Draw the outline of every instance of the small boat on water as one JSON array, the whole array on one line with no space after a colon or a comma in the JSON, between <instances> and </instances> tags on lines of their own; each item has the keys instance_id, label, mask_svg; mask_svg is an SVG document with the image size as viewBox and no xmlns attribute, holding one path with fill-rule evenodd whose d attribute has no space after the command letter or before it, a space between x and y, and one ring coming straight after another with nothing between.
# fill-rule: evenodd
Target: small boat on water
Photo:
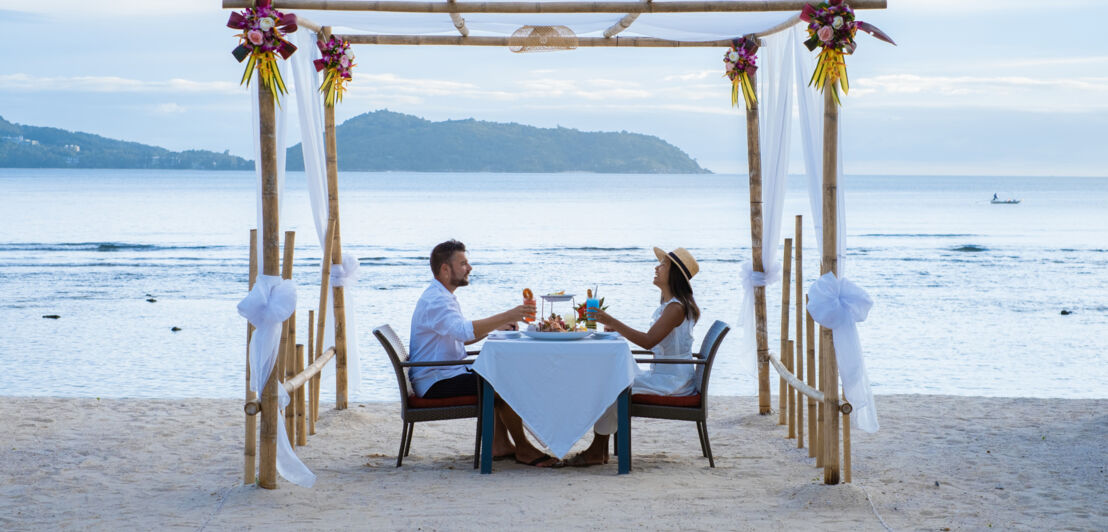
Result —
<instances>
[{"instance_id":1,"label":"small boat on water","mask_svg":"<svg viewBox=\"0 0 1108 532\"><path fill-rule=\"evenodd\" d=\"M1005 200L997 199L993 199L989 202L992 204L1019 204L1022 200L1014 199L1009 199Z\"/></svg>"}]
</instances>

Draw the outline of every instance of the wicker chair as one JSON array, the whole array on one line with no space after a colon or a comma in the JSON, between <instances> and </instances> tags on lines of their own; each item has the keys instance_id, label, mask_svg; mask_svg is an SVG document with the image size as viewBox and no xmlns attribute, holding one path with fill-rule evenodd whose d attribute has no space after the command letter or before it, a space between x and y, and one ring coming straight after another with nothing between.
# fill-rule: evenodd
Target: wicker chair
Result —
<instances>
[{"instance_id":1,"label":"wicker chair","mask_svg":"<svg viewBox=\"0 0 1108 532\"><path fill-rule=\"evenodd\" d=\"M693 354L693 359L635 359L641 363L666 363L695 364L703 367L698 394L689 396L665 396L642 394L631 395L630 414L633 417L696 421L703 456L708 457L710 466L714 469L714 460L710 445L707 427L708 388L711 370L720 344L731 328L726 323L716 320L703 338L699 352ZM634 350L633 354L653 354L649 351Z\"/></svg>"},{"instance_id":2,"label":"wicker chair","mask_svg":"<svg viewBox=\"0 0 1108 532\"><path fill-rule=\"evenodd\" d=\"M455 419L476 418L477 422L474 452L474 468L478 468L479 462L481 437L481 421L479 413L479 396L474 395L437 399L426 399L415 396L410 385L407 368L421 366L469 365L472 360L431 362L408 362L408 353L402 342L391 327L386 324L373 329L373 333L382 345L388 355L396 374L401 400L401 414L403 426L396 467L401 467L403 458L409 454L414 427L417 422Z\"/></svg>"}]
</instances>

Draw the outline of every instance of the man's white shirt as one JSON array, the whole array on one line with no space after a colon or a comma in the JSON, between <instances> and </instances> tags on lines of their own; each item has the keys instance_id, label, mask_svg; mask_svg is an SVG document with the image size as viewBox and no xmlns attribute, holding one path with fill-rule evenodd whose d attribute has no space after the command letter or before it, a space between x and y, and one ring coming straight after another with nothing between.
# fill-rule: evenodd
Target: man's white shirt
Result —
<instances>
[{"instance_id":1,"label":"man's white shirt","mask_svg":"<svg viewBox=\"0 0 1108 532\"><path fill-rule=\"evenodd\" d=\"M411 351L409 360L413 362L444 361L462 360L466 357L465 343L476 339L472 322L465 319L456 297L438 279L433 279L418 301L412 317L409 343ZM465 365L455 366L417 367L409 368L409 378L417 396L422 397L435 382L466 373Z\"/></svg>"}]
</instances>

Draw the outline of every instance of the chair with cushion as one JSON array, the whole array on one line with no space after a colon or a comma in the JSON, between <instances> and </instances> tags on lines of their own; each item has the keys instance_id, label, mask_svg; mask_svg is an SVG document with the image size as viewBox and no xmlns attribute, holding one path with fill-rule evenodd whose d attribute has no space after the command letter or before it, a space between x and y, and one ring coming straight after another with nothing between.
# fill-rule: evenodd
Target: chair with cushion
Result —
<instances>
[{"instance_id":1,"label":"chair with cushion","mask_svg":"<svg viewBox=\"0 0 1108 532\"><path fill-rule=\"evenodd\" d=\"M480 451L481 421L479 414L479 399L477 395L462 396L438 399L428 399L415 396L408 377L408 368L420 366L433 366L466 365L472 364L472 360L427 362L409 362L407 350L391 326L385 324L374 329L373 333L388 354L396 375L400 393L401 414L403 426L397 462L397 467L401 466L403 458L409 454L414 427L416 422L471 418L477 419L474 459L474 468L478 468Z\"/></svg>"},{"instance_id":2,"label":"chair with cushion","mask_svg":"<svg viewBox=\"0 0 1108 532\"><path fill-rule=\"evenodd\" d=\"M697 394L688 396L664 396L644 394L635 394L631 395L630 414L633 417L696 421L703 456L708 457L710 466L714 468L714 460L711 450L706 422L707 418L708 389L709 379L716 354L723 339L731 329L726 323L717 320L713 323L703 339L699 352L693 354L693 359L635 359L640 363L665 363L694 364L702 367ZM633 354L653 354L649 351L634 350Z\"/></svg>"}]
</instances>

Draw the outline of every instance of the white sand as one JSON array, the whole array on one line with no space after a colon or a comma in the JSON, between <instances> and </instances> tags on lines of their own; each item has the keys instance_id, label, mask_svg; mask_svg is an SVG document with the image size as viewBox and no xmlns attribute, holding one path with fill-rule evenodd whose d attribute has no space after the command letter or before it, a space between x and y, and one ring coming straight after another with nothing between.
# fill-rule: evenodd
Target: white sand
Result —
<instances>
[{"instance_id":1,"label":"white sand","mask_svg":"<svg viewBox=\"0 0 1108 532\"><path fill-rule=\"evenodd\" d=\"M853 483L826 487L806 450L798 450L772 416L757 416L754 398L713 398L709 425L717 467L712 470L700 455L694 423L635 419L634 472L618 477L615 465L545 470L497 461L492 475L482 476L472 469L473 420L418 423L410 454L401 469L394 468L401 427L396 403L356 404L342 413L323 408L317 434L298 453L319 478L314 489L301 489L280 479L277 491L241 486L243 417L239 400L186 400L174 401L8 398L8 416L0 433L0 529L185 529L234 530L274 525L279 529L394 529L461 530L484 528L563 529L613 528L719 530L884 530L879 517L893 530L1104 530L1108 528L1108 400L1009 399L932 396L878 396L882 430L875 435L853 432Z\"/></svg>"}]
</instances>

